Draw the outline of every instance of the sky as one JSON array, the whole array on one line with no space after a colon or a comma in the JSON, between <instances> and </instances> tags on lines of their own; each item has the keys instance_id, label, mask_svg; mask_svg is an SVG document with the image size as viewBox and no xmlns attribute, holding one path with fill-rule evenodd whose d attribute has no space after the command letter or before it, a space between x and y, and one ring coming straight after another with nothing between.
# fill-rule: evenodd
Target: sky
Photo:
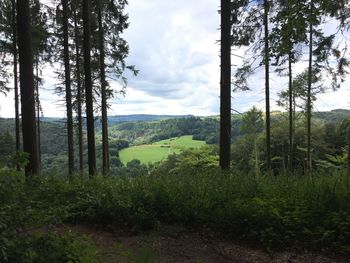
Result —
<instances>
[{"instance_id":1,"label":"sky","mask_svg":"<svg viewBox=\"0 0 350 263\"><path fill-rule=\"evenodd\" d=\"M215 115L219 113L219 105L220 61L219 54L220 48L218 42L220 34L219 0L130 0L126 11L129 15L130 26L123 35L130 45L130 53L126 63L134 65L140 71L137 77L127 73L128 83L125 97L119 96L112 100L109 115L142 114L167 114L171 115L190 114L201 116ZM252 91L233 93L232 108L242 113L254 105L263 110L265 106L264 99L264 78L263 71L259 70L248 82ZM53 91L57 82L52 68L44 67L43 74L45 83L41 93L41 100L44 116L49 117L64 117L65 109L62 103L62 97L58 97ZM348 77L340 90L320 95L315 105L315 110L320 111L342 108L350 109L350 81ZM288 87L286 78L280 78L272 73L271 80L271 104L272 110L282 110L276 105L277 93ZM0 94L0 117L14 117L13 94L9 93L6 97ZM305 69L306 63L299 63L292 69L297 73ZM232 59L233 71L242 61L233 55ZM244 50L233 49L233 54L244 55ZM111 83L114 88L119 88L117 83Z\"/></svg>"}]
</instances>

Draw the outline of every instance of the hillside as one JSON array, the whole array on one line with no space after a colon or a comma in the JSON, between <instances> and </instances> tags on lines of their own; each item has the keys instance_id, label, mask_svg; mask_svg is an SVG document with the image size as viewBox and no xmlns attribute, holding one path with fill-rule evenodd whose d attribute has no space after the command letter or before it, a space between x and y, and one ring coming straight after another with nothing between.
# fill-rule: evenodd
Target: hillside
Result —
<instances>
[{"instance_id":1,"label":"hillside","mask_svg":"<svg viewBox=\"0 0 350 263\"><path fill-rule=\"evenodd\" d=\"M158 115L126 115L110 117L111 124L109 128L110 138L110 153L112 168L117 170L122 163L119 155L119 151L126 147L139 146L139 148L131 148L127 150L129 156L123 161L139 158L139 154L146 156L150 154L144 153L139 153L145 150L145 146L163 140L187 135L191 135L193 140L202 141L210 145L219 143L219 119L215 116L206 117ZM41 133L41 142L42 164L43 169L53 171L60 173L65 173L67 165L66 150L67 139L64 119L52 118L42 118ZM332 134L337 125L343 120L350 117L350 110L334 110L329 112L324 112L314 113L314 122L317 128L326 124L325 129L325 134ZM242 115L234 114L232 117L232 142L235 142L233 149L233 156L240 156L244 153L248 157L251 153L252 149L249 142L244 142L244 134L241 129ZM278 140L274 139L275 142L279 143L279 147L288 147L286 140L286 130L280 130L279 125L287 121L287 114L282 112L274 112L272 116L272 127L277 136ZM0 136L4 136L8 132L6 139L7 148L11 150L15 148L14 123L14 119L8 119L0 118ZM330 148L335 155L340 155L344 144L344 139L338 139L331 137L325 140L326 145L321 145L315 148L315 155L320 155L322 160L325 158L325 147ZM101 131L99 125L96 128L96 151L99 168L101 165ZM296 138L297 143L301 143L304 137L302 134L303 120L299 118L296 131L300 134ZM173 152L168 149L162 149L158 151L157 158L150 161L162 160L169 153ZM245 158L240 158L234 161L242 169L247 166ZM75 138L75 151L76 155L78 151L77 142L77 138ZM84 138L84 154L86 157L86 138ZM303 154L302 149L297 149L301 159ZM281 145L280 139L285 140L284 144ZM289 123L285 123L282 127L286 128ZM86 165L87 163L87 158L83 158ZM262 134L263 128L258 132ZM101 123L97 119L96 124ZM323 133L318 133L317 137ZM176 149L174 152L180 152Z\"/></svg>"}]
</instances>

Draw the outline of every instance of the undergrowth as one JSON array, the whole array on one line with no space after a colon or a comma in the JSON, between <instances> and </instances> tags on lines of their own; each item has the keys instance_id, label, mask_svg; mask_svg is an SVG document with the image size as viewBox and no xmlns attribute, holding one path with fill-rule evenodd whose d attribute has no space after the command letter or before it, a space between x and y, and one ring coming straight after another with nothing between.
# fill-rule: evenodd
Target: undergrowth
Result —
<instances>
[{"instance_id":1,"label":"undergrowth","mask_svg":"<svg viewBox=\"0 0 350 263\"><path fill-rule=\"evenodd\" d=\"M28 229L58 223L88 223L104 225L108 224L116 226L137 229L141 231L153 229L163 223L180 224L199 229L208 229L219 232L233 239L239 239L260 244L267 248L284 248L290 246L301 246L312 249L331 248L344 252L350 252L350 205L349 178L340 172L334 174L314 175L313 180L302 176L278 177L264 176L259 178L235 173L224 173L212 168L209 172L191 170L177 171L176 175L168 175L155 170L149 176L97 178L78 177L68 178L52 176L37 177L26 182L22 176L10 171L0 171L0 259L10 258L14 246L22 248L23 253L34 255L42 253L39 248L44 243L55 250L55 246L63 247L62 251L79 251L79 246L70 238L73 243L64 248L67 239L60 240L60 236L33 237L26 234ZM13 237L24 237L24 243L16 243ZM25 246L30 243L32 251ZM77 260L75 262L90 262Z\"/></svg>"}]
</instances>

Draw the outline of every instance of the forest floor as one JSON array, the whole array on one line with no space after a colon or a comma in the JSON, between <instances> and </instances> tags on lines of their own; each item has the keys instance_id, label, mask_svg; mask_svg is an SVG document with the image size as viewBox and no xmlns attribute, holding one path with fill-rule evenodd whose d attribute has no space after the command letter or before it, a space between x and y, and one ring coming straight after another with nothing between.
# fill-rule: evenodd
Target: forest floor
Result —
<instances>
[{"instance_id":1,"label":"forest floor","mask_svg":"<svg viewBox=\"0 0 350 263\"><path fill-rule=\"evenodd\" d=\"M310 252L303 250L297 249L281 252L270 252L246 245L239 244L219 237L214 233L199 233L180 226L161 226L158 230L146 233L142 233L134 231L123 231L116 229L103 230L86 225L66 225L54 228L57 233L70 231L76 234L89 237L97 248L97 251L103 262L109 263L120 262L124 263L131 262L163 262L170 263L174 262L193 263L221 263L231 262L246 263L250 262L267 263L275 263L279 262L292 263L311 263L350 262L347 258L343 256L324 252Z\"/></svg>"}]
</instances>

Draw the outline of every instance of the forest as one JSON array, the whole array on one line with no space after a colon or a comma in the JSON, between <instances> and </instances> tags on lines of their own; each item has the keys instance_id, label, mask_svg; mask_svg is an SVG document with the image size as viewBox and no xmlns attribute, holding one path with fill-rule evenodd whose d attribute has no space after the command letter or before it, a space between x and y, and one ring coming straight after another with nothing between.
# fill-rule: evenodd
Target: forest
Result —
<instances>
[{"instance_id":1,"label":"forest","mask_svg":"<svg viewBox=\"0 0 350 263\"><path fill-rule=\"evenodd\" d=\"M217 87L220 93L218 114L210 116L180 115L110 115L110 108L118 96L127 96L129 78L137 78L140 72L137 65L128 64L131 43L123 37L130 24L126 0L0 0L0 94L13 97L13 117L0 119L0 262L252 262L347 262L350 255L350 109L336 109L319 112L315 106L320 95L342 89L348 82L349 61L348 40L350 29L350 5L347 1L309 0L303 2L295 0L224 0L218 1L220 25L212 25L219 28L220 78ZM48 68L56 75L55 94L65 110L65 117L47 118L39 95L46 92L45 73ZM252 79L260 81L263 73L264 109L254 106L244 112L235 109L234 94L252 91ZM272 110L272 96L275 92L276 78L287 79L287 89L278 92L277 104L282 111Z\"/></svg>"}]
</instances>

